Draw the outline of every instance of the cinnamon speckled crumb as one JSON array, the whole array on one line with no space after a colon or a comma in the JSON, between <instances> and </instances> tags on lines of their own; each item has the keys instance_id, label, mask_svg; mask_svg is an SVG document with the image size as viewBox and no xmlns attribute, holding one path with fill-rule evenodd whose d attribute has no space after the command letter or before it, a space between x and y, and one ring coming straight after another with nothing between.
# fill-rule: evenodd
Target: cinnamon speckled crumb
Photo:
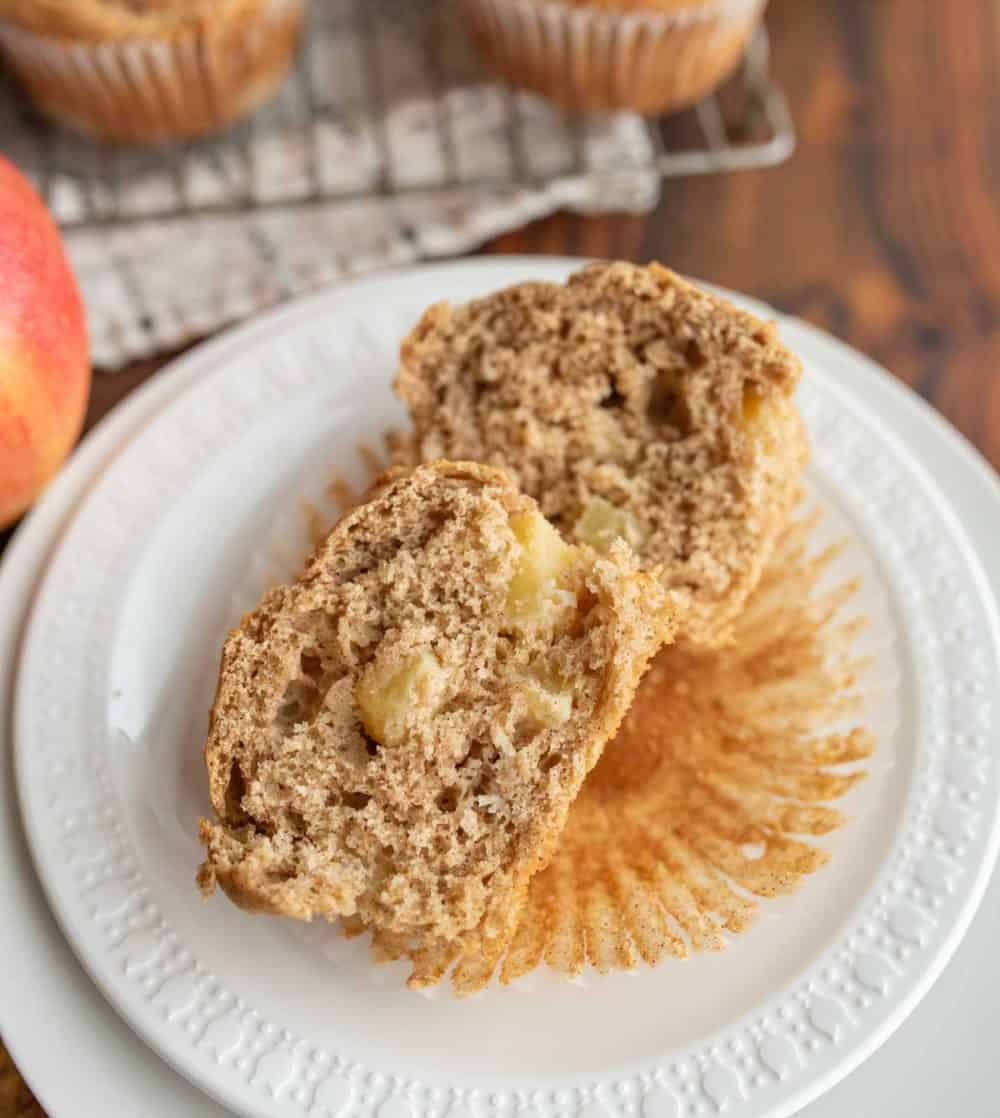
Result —
<instances>
[{"instance_id":1,"label":"cinnamon speckled crumb","mask_svg":"<svg viewBox=\"0 0 1000 1118\"><path fill-rule=\"evenodd\" d=\"M640 554L647 567L660 567L664 585L691 596L681 634L696 643L725 644L734 619L757 580L797 494L806 453L804 430L791 396L801 372L798 360L782 346L773 327L660 267L615 263L589 265L565 284L525 283L459 307L431 306L403 344L396 390L410 410L414 434L393 444L397 459L410 462L440 457L467 458L505 467L562 532L572 537L595 497L627 512L636 523Z\"/></svg>"},{"instance_id":2,"label":"cinnamon speckled crumb","mask_svg":"<svg viewBox=\"0 0 1000 1118\"><path fill-rule=\"evenodd\" d=\"M216 821L201 823L207 855L198 880L207 893L218 884L244 908L302 918L355 916L411 945L474 936L503 942L512 932L529 880L547 862L573 797L623 717L647 660L673 629L673 607L658 581L638 571L635 557L621 544L605 557L552 540L562 556L556 577L543 562L545 595L536 603L518 518L536 516L536 506L498 469L467 463L440 462L381 478L366 502L345 516L316 551L299 583L271 591L226 642L205 754Z\"/></svg>"},{"instance_id":3,"label":"cinnamon speckled crumb","mask_svg":"<svg viewBox=\"0 0 1000 1118\"><path fill-rule=\"evenodd\" d=\"M448 977L457 993L467 995L485 986L495 974L506 984L544 964L571 977L590 967L600 972L631 969L722 947L751 924L767 898L794 892L831 857L821 840L848 820L834 804L864 778L863 764L877 746L871 731L855 723L865 695L867 662L855 643L866 622L852 607L858 579L829 580L836 547L816 551L809 545L817 514L798 519L783 532L747 607L735 622L734 644L717 650L677 643L661 651L645 674L627 716L576 797L550 864L532 879L515 935L509 944L482 944L461 954L449 943L412 952L400 939L377 929L372 941L375 960L407 958L412 966L410 986L425 987Z\"/></svg>"}]
</instances>

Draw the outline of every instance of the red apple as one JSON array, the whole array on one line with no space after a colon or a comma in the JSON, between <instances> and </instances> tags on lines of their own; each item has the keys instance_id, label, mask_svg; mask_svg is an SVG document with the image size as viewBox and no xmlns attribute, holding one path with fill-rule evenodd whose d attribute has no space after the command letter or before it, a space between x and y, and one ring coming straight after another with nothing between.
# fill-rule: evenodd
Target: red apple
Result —
<instances>
[{"instance_id":1,"label":"red apple","mask_svg":"<svg viewBox=\"0 0 1000 1118\"><path fill-rule=\"evenodd\" d=\"M56 226L35 190L12 164L0 156L0 529L15 520L32 502L65 459L80 432L89 391L90 371L83 305Z\"/></svg>"}]
</instances>

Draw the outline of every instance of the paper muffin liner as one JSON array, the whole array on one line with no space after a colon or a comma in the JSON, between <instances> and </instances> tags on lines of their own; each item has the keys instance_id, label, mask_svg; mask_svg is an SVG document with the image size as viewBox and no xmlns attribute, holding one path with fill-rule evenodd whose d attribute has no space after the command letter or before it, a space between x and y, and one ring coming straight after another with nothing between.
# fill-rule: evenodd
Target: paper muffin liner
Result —
<instances>
[{"instance_id":1,"label":"paper muffin liner","mask_svg":"<svg viewBox=\"0 0 1000 1118\"><path fill-rule=\"evenodd\" d=\"M256 108L276 90L289 71L299 38L307 0L263 0L255 7L243 5L237 17L221 13L159 37L86 40L60 38L0 22L0 47L12 70L42 112L67 127L108 141L134 143L188 139L216 131Z\"/></svg>"},{"instance_id":2,"label":"paper muffin liner","mask_svg":"<svg viewBox=\"0 0 1000 1118\"><path fill-rule=\"evenodd\" d=\"M618 11L606 8L582 7L556 0L460 0L467 25L485 58L499 75L513 84L541 94L571 111L631 110L652 116L694 103L719 85L736 67L767 0L697 0L670 10Z\"/></svg>"},{"instance_id":3,"label":"paper muffin liner","mask_svg":"<svg viewBox=\"0 0 1000 1118\"><path fill-rule=\"evenodd\" d=\"M487 942L418 945L379 930L370 937L374 961L408 963L410 987L428 992L446 979L461 996L482 989L495 978L522 988L557 978L587 981L586 974L629 969L724 946L830 859L822 838L878 805L880 780L894 764L889 746L899 719L890 607L871 561L836 507L813 491L781 538L755 593L737 622L733 645L717 651L675 646L662 651L643 680L627 718L574 802L552 863L533 879L511 937ZM233 595L233 622L272 586L298 577L308 552L361 496L389 456L364 449L349 477L324 472L323 453L303 470L299 501L285 503ZM357 965L358 953L341 951L319 927L304 926L302 934L337 965ZM361 922L347 919L340 927L351 939L369 932ZM375 968L375 982L400 981L405 972Z\"/></svg>"},{"instance_id":4,"label":"paper muffin liner","mask_svg":"<svg viewBox=\"0 0 1000 1118\"><path fill-rule=\"evenodd\" d=\"M891 631L887 603L862 582L860 557L848 543L821 543L824 526L818 513L800 516L786 531L736 628L734 644L719 651L677 646L662 650L645 677L625 721L574 802L553 860L532 882L511 943L414 949L381 931L372 936L376 960L407 958L412 969L408 984L417 989L448 979L459 996L475 993L497 976L502 983L519 983L541 967L572 979L722 949L778 897L794 892L831 858L821 839L877 804L879 779L893 764L885 746L897 725L894 663L882 635ZM834 805L850 792L847 811Z\"/></svg>"}]
</instances>

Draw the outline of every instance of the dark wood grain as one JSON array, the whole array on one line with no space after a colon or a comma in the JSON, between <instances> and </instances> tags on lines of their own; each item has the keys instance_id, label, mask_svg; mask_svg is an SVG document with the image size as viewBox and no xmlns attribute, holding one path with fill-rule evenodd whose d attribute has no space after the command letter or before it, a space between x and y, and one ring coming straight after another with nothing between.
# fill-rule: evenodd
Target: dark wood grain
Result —
<instances>
[{"instance_id":1,"label":"dark wood grain","mask_svg":"<svg viewBox=\"0 0 1000 1118\"><path fill-rule=\"evenodd\" d=\"M18 1073L4 1046L0 1042L0 1117L5 1118L45 1118L45 1114Z\"/></svg>"},{"instance_id":2,"label":"dark wood grain","mask_svg":"<svg viewBox=\"0 0 1000 1118\"><path fill-rule=\"evenodd\" d=\"M986 0L772 0L769 18L777 74L791 102L799 133L799 147L792 161L778 169L668 182L658 210L648 218L555 216L494 240L483 251L509 253L562 253L663 261L684 272L753 294L826 328L874 357L935 404L993 463L1000 464L1000 112L1000 4ZM161 363L143 362L114 377L97 377L88 420L89 427ZM6 1055L0 1052L0 1118L35 1114L27 1089L6 1075Z\"/></svg>"}]
</instances>

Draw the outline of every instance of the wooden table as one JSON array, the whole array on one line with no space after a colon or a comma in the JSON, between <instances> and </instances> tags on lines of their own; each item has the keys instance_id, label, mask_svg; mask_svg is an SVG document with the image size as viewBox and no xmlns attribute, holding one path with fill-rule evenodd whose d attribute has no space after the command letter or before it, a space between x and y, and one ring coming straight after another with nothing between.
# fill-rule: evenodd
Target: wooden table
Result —
<instances>
[{"instance_id":1,"label":"wooden table","mask_svg":"<svg viewBox=\"0 0 1000 1118\"><path fill-rule=\"evenodd\" d=\"M575 254L664 261L680 271L747 292L832 331L885 365L938 407L996 466L1000 466L1000 115L1000 4L986 0L772 0L769 18L777 76L788 94L800 135L795 158L779 169L668 182L656 213L644 218L555 216L485 245L484 252ZM88 418L90 427L163 361L142 362L113 377L97 377ZM0 1048L0 1118L41 1114Z\"/></svg>"}]
</instances>

